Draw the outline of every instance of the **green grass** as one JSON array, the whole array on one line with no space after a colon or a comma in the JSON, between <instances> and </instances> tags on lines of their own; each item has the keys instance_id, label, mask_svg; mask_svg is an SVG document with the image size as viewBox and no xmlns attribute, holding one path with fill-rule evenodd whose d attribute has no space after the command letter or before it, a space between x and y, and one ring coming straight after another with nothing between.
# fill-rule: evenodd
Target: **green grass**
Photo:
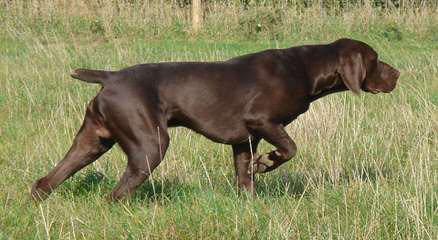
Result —
<instances>
[{"instance_id":1,"label":"green grass","mask_svg":"<svg viewBox=\"0 0 438 240\"><path fill-rule=\"evenodd\" d=\"M351 23L351 12L317 19L312 13L296 16L293 27L282 23L272 32L281 34L273 38L268 28L256 34L249 31L251 23L231 27L206 17L205 31L195 36L186 31L188 25L178 13L152 35L133 24L122 25L142 18L124 16L115 22L92 23L97 19L87 15L68 18L61 14L51 16L49 22L45 17L0 9L0 140L0 239L165 239L310 239L435 239L438 234L438 74L437 20L434 15L390 12L362 13L360 23ZM234 174L230 146L216 144L186 129L171 129L171 144L165 159L153 174L151 181L145 182L131 199L122 203L109 203L106 198L124 170L126 158L117 146L96 162L65 182L45 202L38 204L30 201L29 190L32 182L45 174L63 157L82 121L86 105L100 88L69 78L70 69L81 67L116 69L142 62L193 60L222 60L235 56L268 48L286 47L302 44L328 42L341 37L352 37L367 42L380 53L381 58L400 69L401 75L397 89L393 93L380 95L343 93L328 96L312 104L311 109L288 127L288 132L298 145L298 156L271 174L257 176L258 197L254 199L238 195L234 186ZM264 142L259 148L260 152L270 151L273 147ZM380 13L385 22L372 20ZM405 17L418 22L401 21ZM309 27L313 21L316 27Z\"/></svg>"}]
</instances>

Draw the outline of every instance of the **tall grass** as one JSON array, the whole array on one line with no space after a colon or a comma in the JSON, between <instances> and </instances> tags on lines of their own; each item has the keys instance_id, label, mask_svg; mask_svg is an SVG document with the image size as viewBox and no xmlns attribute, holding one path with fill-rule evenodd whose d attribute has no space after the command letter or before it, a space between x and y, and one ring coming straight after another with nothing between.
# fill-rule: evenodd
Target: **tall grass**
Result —
<instances>
[{"instance_id":1,"label":"tall grass","mask_svg":"<svg viewBox=\"0 0 438 240\"><path fill-rule=\"evenodd\" d=\"M438 5L432 1L404 0L397 8L388 0L379 5L374 1L358 1L354 4L349 1L317 1L307 0L305 1L206 1L204 5L204 31L200 34L208 38L245 39L266 39L281 40L296 34L312 38L316 37L325 38L341 33L347 33L352 31L369 32L384 30L389 32L390 37L400 38L400 32L405 31L418 35L426 35L438 27L436 23L438 18ZM141 36L147 39L172 37L170 38L190 36L190 8L186 1L181 0L163 1L93 1L77 0L73 1L55 0L31 0L27 1L2 1L3 17L8 25L12 25L19 29L27 27L32 28L32 32L40 34L59 33L66 37L83 37L92 33L107 38L120 38L132 36ZM336 32L324 31L328 26L332 26L331 30L342 31ZM438 38L435 32L433 38Z\"/></svg>"},{"instance_id":2,"label":"tall grass","mask_svg":"<svg viewBox=\"0 0 438 240\"><path fill-rule=\"evenodd\" d=\"M23 239L35 238L88 239L196 239L200 238L219 239L435 239L438 234L438 53L437 9L427 5L405 5L401 7L376 7L368 2L350 6L324 6L315 1L308 7L284 1L245 5L235 1L211 1L205 6L204 29L196 35L190 33L190 9L179 1L32 1L0 1L0 238ZM31 183L51 169L67 150L82 120L86 104L99 88L70 79L69 74L72 68L82 67L115 69L142 62L201 60L221 60L262 49L331 41L341 37L353 37L367 42L379 52L381 58L400 69L402 74L397 89L391 94L353 96L350 92L331 95L312 104L311 109L288 127L288 132L298 145L298 156L274 172L258 176L258 197L252 200L235 192L231 152L228 146L216 144L183 128L171 129L171 145L162 164L131 200L116 204L107 202L106 197L123 172L126 162L124 154L116 147L96 162L67 181L45 202L37 205L30 200L28 192ZM259 148L260 152L270 151L273 147L264 142Z\"/></svg>"}]
</instances>

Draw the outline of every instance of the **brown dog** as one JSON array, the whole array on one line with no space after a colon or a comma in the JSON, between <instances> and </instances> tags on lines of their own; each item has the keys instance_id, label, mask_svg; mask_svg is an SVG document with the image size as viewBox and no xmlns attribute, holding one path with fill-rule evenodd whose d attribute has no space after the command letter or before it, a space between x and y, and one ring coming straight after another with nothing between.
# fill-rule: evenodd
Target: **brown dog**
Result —
<instances>
[{"instance_id":1,"label":"brown dog","mask_svg":"<svg viewBox=\"0 0 438 240\"><path fill-rule=\"evenodd\" d=\"M102 85L102 89L88 106L83 124L74 140L73 144L63 160L47 175L34 183L31 194L36 199L44 199L61 183L76 172L96 160L117 142L128 156L127 168L120 181L111 193L112 199L118 200L133 192L137 186L143 182L160 163L169 144L168 127L185 126L216 142L232 145L238 186L253 193L253 174L272 171L292 158L298 148L285 131L284 127L307 110L311 102L325 95L350 89L355 93L362 91L375 93L393 91L399 76L399 71L379 60L376 52L369 46L362 42L348 39L341 39L326 45L311 45L280 49L273 49L238 57L222 62L189 62L144 64L131 67L118 71L105 71L78 69L72 74L73 78ZM256 154L257 145L263 138L278 149L269 153L260 155Z\"/></svg>"}]
</instances>

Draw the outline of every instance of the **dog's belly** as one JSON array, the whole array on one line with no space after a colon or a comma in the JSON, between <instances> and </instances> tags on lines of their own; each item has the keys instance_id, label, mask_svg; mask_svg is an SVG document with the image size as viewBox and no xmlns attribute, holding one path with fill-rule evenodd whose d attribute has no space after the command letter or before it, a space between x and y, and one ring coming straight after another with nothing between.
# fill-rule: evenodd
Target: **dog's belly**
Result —
<instances>
[{"instance_id":1,"label":"dog's belly","mask_svg":"<svg viewBox=\"0 0 438 240\"><path fill-rule=\"evenodd\" d=\"M249 87L241 86L237 84L233 87L224 88L218 83L214 82L207 86L199 87L192 89L185 85L181 86L172 92L178 92L177 96L169 94L161 100L166 103L165 111L167 116L169 126L184 126L193 130L218 143L232 144L241 143L247 140L250 135L243 119L247 107ZM206 84L205 81L201 84Z\"/></svg>"},{"instance_id":2,"label":"dog's belly","mask_svg":"<svg viewBox=\"0 0 438 240\"><path fill-rule=\"evenodd\" d=\"M227 144L232 144L241 143L248 140L250 135L243 120L237 115L241 114L236 114L232 116L217 114L209 114L204 113L202 116L184 115L180 115L169 120L168 124L170 127L177 126L183 126L188 128L202 135L215 142Z\"/></svg>"},{"instance_id":3,"label":"dog's belly","mask_svg":"<svg viewBox=\"0 0 438 240\"><path fill-rule=\"evenodd\" d=\"M228 144L232 144L241 143L248 140L249 135L250 135L245 126L242 122L228 122L227 123L225 119L221 119L224 121L214 121L212 124L196 123L196 128L192 129L199 133L216 142Z\"/></svg>"}]
</instances>

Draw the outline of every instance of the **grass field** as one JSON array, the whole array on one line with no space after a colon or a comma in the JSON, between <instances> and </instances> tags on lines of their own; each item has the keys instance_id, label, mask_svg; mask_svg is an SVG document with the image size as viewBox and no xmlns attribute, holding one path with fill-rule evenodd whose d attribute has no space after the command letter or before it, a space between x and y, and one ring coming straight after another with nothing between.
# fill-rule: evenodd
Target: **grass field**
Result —
<instances>
[{"instance_id":1,"label":"grass field","mask_svg":"<svg viewBox=\"0 0 438 240\"><path fill-rule=\"evenodd\" d=\"M313 7L304 10L291 6L252 6L248 11L237 5L210 4L203 31L196 35L189 32L188 7L148 5L135 5L137 1L120 1L119 5L87 5L85 1L0 1L0 239L300 239L436 239L438 231L438 12L433 8L377 9L365 4L340 11ZM288 132L298 145L298 155L276 171L257 178L257 199L237 195L230 146L216 144L186 129L176 128L171 130L171 144L165 159L153 174L152 179L142 185L133 198L122 203L109 203L106 198L124 170L126 158L117 146L100 159L65 182L45 202L38 204L31 201L29 193L31 183L45 174L63 157L81 123L87 103L99 90L99 86L82 83L69 77L71 70L79 67L116 69L138 63L165 61L224 60L231 57L268 48L278 48L311 43L325 43L341 37L349 37L365 41L375 48L383 60L400 69L401 75L397 89L390 94L356 96L348 92L328 96L312 104L311 109L288 127ZM263 142L259 152L269 152L273 147Z\"/></svg>"}]
</instances>

